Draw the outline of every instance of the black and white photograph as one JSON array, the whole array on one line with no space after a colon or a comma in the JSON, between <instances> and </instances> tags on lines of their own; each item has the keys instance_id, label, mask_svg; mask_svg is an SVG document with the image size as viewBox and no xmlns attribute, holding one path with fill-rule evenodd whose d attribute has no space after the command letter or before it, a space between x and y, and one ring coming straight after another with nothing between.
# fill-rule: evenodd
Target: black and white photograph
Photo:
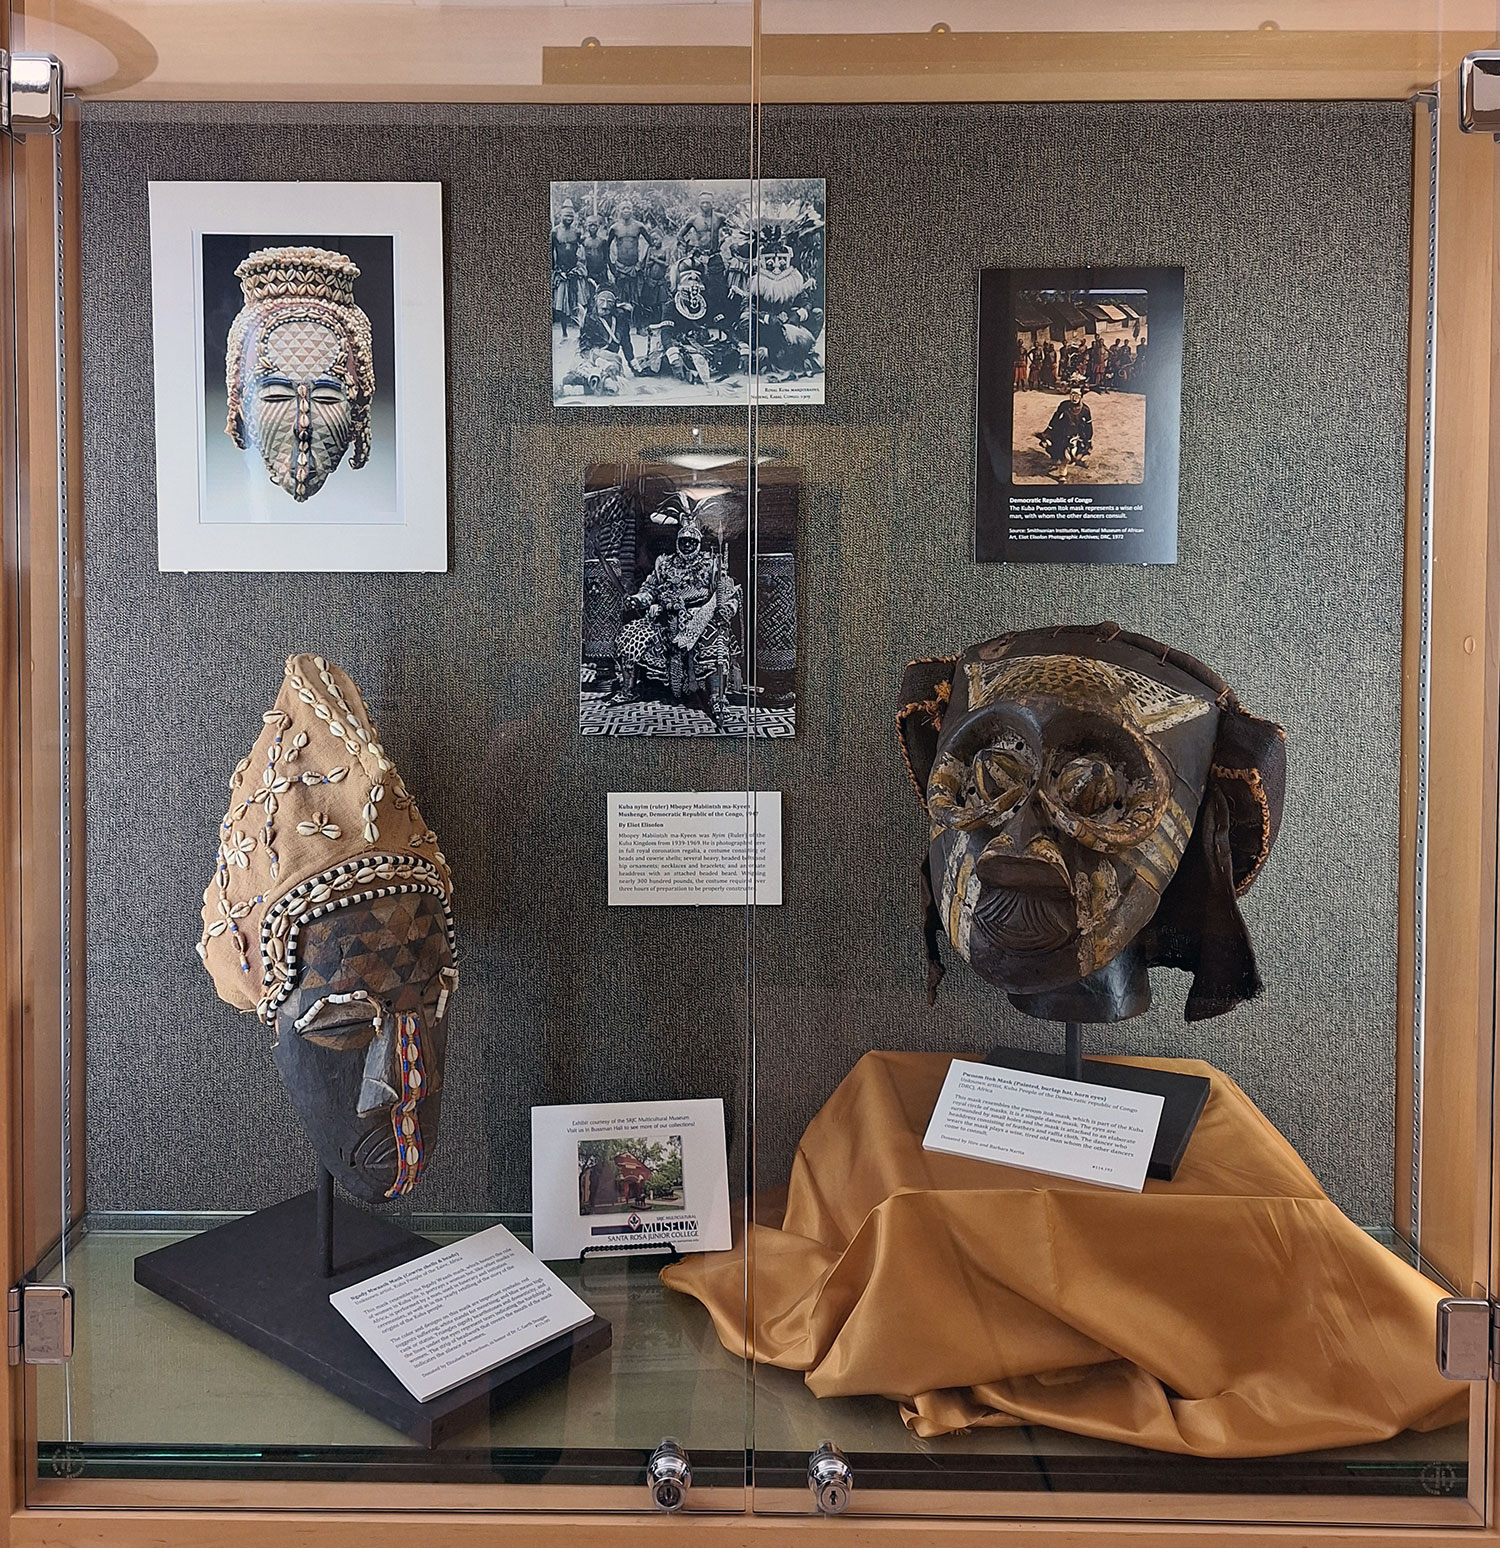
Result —
<instances>
[{"instance_id":1,"label":"black and white photograph","mask_svg":"<svg viewBox=\"0 0 1500 1548\"><path fill-rule=\"evenodd\" d=\"M577 1145L580 1216L617 1214L638 1215L686 1210L682 1135L659 1135L624 1135L583 1139Z\"/></svg>"},{"instance_id":2,"label":"black and white photograph","mask_svg":"<svg viewBox=\"0 0 1500 1548\"><path fill-rule=\"evenodd\" d=\"M579 731L585 736L792 736L796 728L797 610L797 544L801 470L768 461L758 471L754 573L744 459L727 453L722 467L686 467L671 461L592 464L587 471L583 499L582 651ZM687 454L686 463L712 463L710 455Z\"/></svg>"},{"instance_id":3,"label":"black and white photograph","mask_svg":"<svg viewBox=\"0 0 1500 1548\"><path fill-rule=\"evenodd\" d=\"M619 405L682 406L749 401L752 381L759 402L823 404L825 365L825 187L823 179L768 178L754 190L749 180L560 181L551 183L550 265L554 404L558 406Z\"/></svg>"},{"instance_id":4,"label":"black and white photograph","mask_svg":"<svg viewBox=\"0 0 1500 1548\"><path fill-rule=\"evenodd\" d=\"M1130 564L1176 562L1183 303L1182 269L1058 269L1054 270L985 270L980 275L975 541L979 561Z\"/></svg>"},{"instance_id":5,"label":"black and white photograph","mask_svg":"<svg viewBox=\"0 0 1500 1548\"><path fill-rule=\"evenodd\" d=\"M446 567L446 469L440 188L435 184L152 184L153 322L156 351L159 560L162 569L429 569Z\"/></svg>"}]
</instances>

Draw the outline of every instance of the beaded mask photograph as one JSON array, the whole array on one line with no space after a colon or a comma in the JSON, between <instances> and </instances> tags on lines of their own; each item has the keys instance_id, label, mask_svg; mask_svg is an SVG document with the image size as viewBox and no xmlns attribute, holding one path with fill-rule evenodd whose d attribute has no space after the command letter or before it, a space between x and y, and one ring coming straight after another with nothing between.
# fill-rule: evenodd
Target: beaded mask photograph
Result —
<instances>
[{"instance_id":1,"label":"beaded mask photograph","mask_svg":"<svg viewBox=\"0 0 1500 1548\"><path fill-rule=\"evenodd\" d=\"M155 433L157 565L162 572L444 571L448 564L447 286L441 184L434 182L149 182L152 364Z\"/></svg>"},{"instance_id":2,"label":"beaded mask photograph","mask_svg":"<svg viewBox=\"0 0 1500 1548\"><path fill-rule=\"evenodd\" d=\"M261 248L235 266L245 303L230 328L225 364L228 405L226 431L238 448L258 450L272 481L299 503L316 496L352 446L351 468L365 468L371 451L370 411L376 378L370 319L354 300L360 268L344 253L311 246Z\"/></svg>"},{"instance_id":3,"label":"beaded mask photograph","mask_svg":"<svg viewBox=\"0 0 1500 1548\"><path fill-rule=\"evenodd\" d=\"M256 1017L270 1037L272 1058L319 1160L348 1194L373 1203L399 1199L414 1189L435 1142L446 1063L449 1003L457 983L451 878L446 858L381 741L357 688L344 672L319 655L289 656L276 704L261 717L260 736L230 778L231 804L220 825L213 872L205 892L198 952L222 1001Z\"/></svg>"},{"instance_id":4,"label":"beaded mask photograph","mask_svg":"<svg viewBox=\"0 0 1500 1548\"><path fill-rule=\"evenodd\" d=\"M205 388L207 486L214 510L249 506L254 519L272 522L339 521L358 512L362 519L395 520L394 263L391 238L329 236L282 242L246 234L203 236Z\"/></svg>"}]
</instances>

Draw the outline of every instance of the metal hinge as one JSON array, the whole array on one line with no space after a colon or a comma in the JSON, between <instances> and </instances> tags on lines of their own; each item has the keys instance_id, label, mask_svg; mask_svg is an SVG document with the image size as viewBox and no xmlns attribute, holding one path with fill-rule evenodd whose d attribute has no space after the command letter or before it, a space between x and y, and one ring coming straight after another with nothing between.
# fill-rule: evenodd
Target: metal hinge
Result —
<instances>
[{"instance_id":1,"label":"metal hinge","mask_svg":"<svg viewBox=\"0 0 1500 1548\"><path fill-rule=\"evenodd\" d=\"M61 126L63 85L61 61L49 54L10 53L0 50L0 129L20 137L37 132L56 133Z\"/></svg>"},{"instance_id":2,"label":"metal hinge","mask_svg":"<svg viewBox=\"0 0 1500 1548\"><path fill-rule=\"evenodd\" d=\"M1437 1332L1436 1355L1439 1371L1446 1378L1457 1381L1486 1381L1500 1374L1500 1308L1492 1299L1448 1297L1437 1302Z\"/></svg>"},{"instance_id":3,"label":"metal hinge","mask_svg":"<svg viewBox=\"0 0 1500 1548\"><path fill-rule=\"evenodd\" d=\"M74 1326L72 1286L66 1284L31 1283L10 1288L7 1294L7 1364L55 1365L67 1363L72 1356Z\"/></svg>"}]
</instances>

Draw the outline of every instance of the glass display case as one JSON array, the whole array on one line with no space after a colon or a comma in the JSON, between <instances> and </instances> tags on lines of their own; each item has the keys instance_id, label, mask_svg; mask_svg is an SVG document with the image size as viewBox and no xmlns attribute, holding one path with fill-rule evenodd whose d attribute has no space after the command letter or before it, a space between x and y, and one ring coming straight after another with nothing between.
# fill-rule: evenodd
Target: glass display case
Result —
<instances>
[{"instance_id":1,"label":"glass display case","mask_svg":"<svg viewBox=\"0 0 1500 1548\"><path fill-rule=\"evenodd\" d=\"M373 1519L445 1540L709 1531L956 1531L1317 1543L1496 1536L1491 1334L1500 655L1492 455L1496 145L1482 109L1495 6L1081 7L906 0L386 5L16 1L9 11L6 484L6 965L13 1541L216 1542L361 1538Z\"/></svg>"}]
</instances>

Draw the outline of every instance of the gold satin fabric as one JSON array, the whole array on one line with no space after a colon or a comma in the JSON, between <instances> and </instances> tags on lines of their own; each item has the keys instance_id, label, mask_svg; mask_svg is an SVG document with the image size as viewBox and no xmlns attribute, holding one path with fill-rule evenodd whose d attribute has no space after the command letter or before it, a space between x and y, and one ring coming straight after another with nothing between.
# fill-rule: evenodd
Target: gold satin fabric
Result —
<instances>
[{"instance_id":1,"label":"gold satin fabric","mask_svg":"<svg viewBox=\"0 0 1500 1548\"><path fill-rule=\"evenodd\" d=\"M979 1426L1039 1424L1102 1439L1203 1457L1257 1457L1371 1442L1464 1419L1468 1389L1438 1376L1433 1351L1437 1286L1366 1235L1331 1203L1298 1155L1231 1079L1199 1060L1119 1060L1210 1077L1211 1094L1174 1182L1149 1181L1140 1196L923 1150L920 1144L950 1061L947 1054L877 1052L865 1054L807 1129L794 1162L783 1221L751 1227L751 1334L746 1348L743 1251L695 1256L662 1271L664 1283L704 1303L727 1350L805 1374L818 1397L881 1394L898 1401L907 1427L926 1438Z\"/></svg>"}]
</instances>

